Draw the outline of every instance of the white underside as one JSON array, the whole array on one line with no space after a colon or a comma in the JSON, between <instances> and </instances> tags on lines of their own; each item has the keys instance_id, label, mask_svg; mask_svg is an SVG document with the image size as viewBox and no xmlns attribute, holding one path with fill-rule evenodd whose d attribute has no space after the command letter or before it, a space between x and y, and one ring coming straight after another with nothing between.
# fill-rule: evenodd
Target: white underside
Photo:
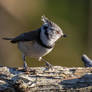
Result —
<instances>
[{"instance_id":1,"label":"white underside","mask_svg":"<svg viewBox=\"0 0 92 92\"><path fill-rule=\"evenodd\" d=\"M36 58L40 58L44 56L50 52L50 50L51 52L53 48L49 49L42 46L37 43L38 42L33 41L29 41L27 42L20 42L19 41L18 46L22 53L26 56L28 56Z\"/></svg>"}]
</instances>

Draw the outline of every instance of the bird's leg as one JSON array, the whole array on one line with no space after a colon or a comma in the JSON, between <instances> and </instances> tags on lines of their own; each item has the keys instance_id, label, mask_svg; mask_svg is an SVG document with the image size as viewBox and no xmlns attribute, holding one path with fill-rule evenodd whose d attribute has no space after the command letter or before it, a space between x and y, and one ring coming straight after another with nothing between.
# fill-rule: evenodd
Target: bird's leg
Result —
<instances>
[{"instance_id":1,"label":"bird's leg","mask_svg":"<svg viewBox=\"0 0 92 92\"><path fill-rule=\"evenodd\" d=\"M23 65L25 70L27 70L27 66L28 68L26 61L26 57L23 53L22 59L23 58L24 65Z\"/></svg>"},{"instance_id":2,"label":"bird's leg","mask_svg":"<svg viewBox=\"0 0 92 92\"><path fill-rule=\"evenodd\" d=\"M53 65L52 65L47 61L45 59L41 58L44 63L45 61L45 65L48 67L45 68L49 69L53 69Z\"/></svg>"},{"instance_id":3,"label":"bird's leg","mask_svg":"<svg viewBox=\"0 0 92 92\"><path fill-rule=\"evenodd\" d=\"M22 66L24 67L23 71L27 73L31 72L33 74L37 73L34 71L36 70L30 70L30 66L29 68L26 62L26 57L23 53L22 59L23 58L24 65Z\"/></svg>"}]
</instances>

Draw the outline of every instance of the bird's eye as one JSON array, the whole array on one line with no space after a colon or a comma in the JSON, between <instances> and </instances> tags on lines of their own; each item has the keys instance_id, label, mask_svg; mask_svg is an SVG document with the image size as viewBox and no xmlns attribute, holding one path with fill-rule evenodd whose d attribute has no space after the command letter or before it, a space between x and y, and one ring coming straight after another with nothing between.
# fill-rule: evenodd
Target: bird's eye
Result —
<instances>
[{"instance_id":1,"label":"bird's eye","mask_svg":"<svg viewBox=\"0 0 92 92\"><path fill-rule=\"evenodd\" d=\"M56 34L60 34L60 32L58 31L56 31Z\"/></svg>"}]
</instances>

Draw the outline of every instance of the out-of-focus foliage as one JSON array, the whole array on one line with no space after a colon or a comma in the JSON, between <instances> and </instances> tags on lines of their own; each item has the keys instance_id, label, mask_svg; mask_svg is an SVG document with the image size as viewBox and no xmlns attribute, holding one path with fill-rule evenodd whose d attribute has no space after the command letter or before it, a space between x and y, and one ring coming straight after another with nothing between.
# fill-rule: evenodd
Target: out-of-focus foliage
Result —
<instances>
[{"instance_id":1,"label":"out-of-focus foliage","mask_svg":"<svg viewBox=\"0 0 92 92\"><path fill-rule=\"evenodd\" d=\"M44 57L47 60L54 65L69 66L82 66L81 58L81 54L86 53L92 57L91 52L92 51L91 46L91 37L92 31L91 33L92 28L91 26L92 22L90 20L92 19L91 15L92 15L91 11L92 7L92 1L90 0L47 0L0 0L0 42L0 64L5 65L12 66L18 66L22 65L21 53L18 51L17 46L10 43L1 39L3 37L13 37L20 34L20 33L25 32L39 28L41 25L42 24L40 19L43 14L44 16L44 14L50 19L60 26L64 32L65 33L69 36L68 37L64 39L60 39L56 44L55 48L51 53ZM29 65L34 66L39 66L43 65L42 62L37 62L37 60L27 57L27 61Z\"/></svg>"}]
</instances>

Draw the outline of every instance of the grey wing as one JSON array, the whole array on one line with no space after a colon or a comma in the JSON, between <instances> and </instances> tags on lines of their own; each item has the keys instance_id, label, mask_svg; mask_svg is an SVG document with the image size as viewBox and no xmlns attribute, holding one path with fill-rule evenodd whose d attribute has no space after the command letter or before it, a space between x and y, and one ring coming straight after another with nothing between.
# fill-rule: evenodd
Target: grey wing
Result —
<instances>
[{"instance_id":1,"label":"grey wing","mask_svg":"<svg viewBox=\"0 0 92 92\"><path fill-rule=\"evenodd\" d=\"M40 30L39 28L38 30L29 32L24 33L16 37L11 40L12 43L16 43L20 41L34 41L32 40L38 39Z\"/></svg>"}]
</instances>

